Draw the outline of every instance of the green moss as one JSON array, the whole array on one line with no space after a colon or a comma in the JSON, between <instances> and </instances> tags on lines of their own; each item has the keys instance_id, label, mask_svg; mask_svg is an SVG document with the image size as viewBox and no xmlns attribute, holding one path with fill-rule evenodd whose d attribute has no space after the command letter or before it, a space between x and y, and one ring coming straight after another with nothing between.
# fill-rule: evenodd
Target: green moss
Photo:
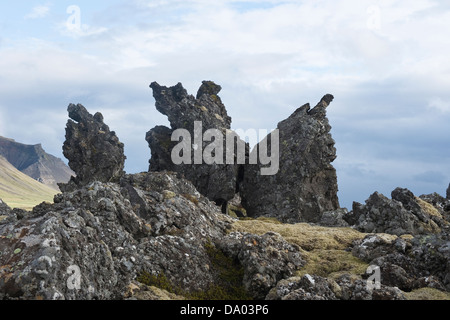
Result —
<instances>
[{"instance_id":1,"label":"green moss","mask_svg":"<svg viewBox=\"0 0 450 320\"><path fill-rule=\"evenodd\" d=\"M198 205L199 201L194 195L188 194L182 194L182 196L196 205Z\"/></svg>"},{"instance_id":2,"label":"green moss","mask_svg":"<svg viewBox=\"0 0 450 320\"><path fill-rule=\"evenodd\" d=\"M207 290L203 291L188 292L172 284L162 271L159 275L154 275L148 272L144 271L137 277L137 281L149 286L153 286L177 295L182 296L189 300L251 300L242 283L244 272L243 268L236 262L232 259L228 257L220 250L215 247L211 242L207 242L204 246L211 263L212 273L218 275L215 284L210 286Z\"/></svg>"},{"instance_id":3,"label":"green moss","mask_svg":"<svg viewBox=\"0 0 450 320\"><path fill-rule=\"evenodd\" d=\"M172 286L170 282L167 278L163 272L159 273L158 275L154 275L146 271L144 271L137 277L137 281L149 286L153 286L167 291L170 292L175 293L176 289L176 288Z\"/></svg>"},{"instance_id":4,"label":"green moss","mask_svg":"<svg viewBox=\"0 0 450 320\"><path fill-rule=\"evenodd\" d=\"M205 246L206 251L211 261L213 269L217 272L218 276L216 284L202 295L208 300L250 300L251 298L242 284L244 275L244 270L242 266L231 258L226 256L222 251L218 249L209 241Z\"/></svg>"}]
</instances>

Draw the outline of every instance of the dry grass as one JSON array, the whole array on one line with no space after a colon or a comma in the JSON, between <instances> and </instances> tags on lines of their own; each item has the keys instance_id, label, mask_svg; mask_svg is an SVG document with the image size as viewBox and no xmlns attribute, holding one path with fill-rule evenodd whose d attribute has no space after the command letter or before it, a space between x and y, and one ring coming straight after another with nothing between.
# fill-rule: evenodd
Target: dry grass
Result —
<instances>
[{"instance_id":1,"label":"dry grass","mask_svg":"<svg viewBox=\"0 0 450 320\"><path fill-rule=\"evenodd\" d=\"M367 235L350 228L334 228L317 226L313 226L306 223L290 224L282 224L275 219L260 218L253 220L248 219L235 222L231 231L247 232L261 235L271 231L278 233L287 241L300 246L304 257L307 263L298 273L297 275L313 274L325 277L335 278L344 273L354 274L358 277L366 271L368 264L354 257L347 249L352 245L353 241L364 238Z\"/></svg>"},{"instance_id":2,"label":"dry grass","mask_svg":"<svg viewBox=\"0 0 450 320\"><path fill-rule=\"evenodd\" d=\"M450 293L448 292L444 292L437 289L431 288L422 288L409 292L405 292L404 294L408 300L450 300Z\"/></svg>"},{"instance_id":3,"label":"dry grass","mask_svg":"<svg viewBox=\"0 0 450 320\"><path fill-rule=\"evenodd\" d=\"M290 224L283 224L273 219L258 218L254 220L241 220L234 223L232 231L246 232L261 235L271 231L278 233L287 241L298 245L303 249L307 251L311 251L315 249L328 250L343 250L349 247L352 243L355 240L364 238L365 234L350 228L333 228L317 226L313 226L306 223Z\"/></svg>"}]
</instances>

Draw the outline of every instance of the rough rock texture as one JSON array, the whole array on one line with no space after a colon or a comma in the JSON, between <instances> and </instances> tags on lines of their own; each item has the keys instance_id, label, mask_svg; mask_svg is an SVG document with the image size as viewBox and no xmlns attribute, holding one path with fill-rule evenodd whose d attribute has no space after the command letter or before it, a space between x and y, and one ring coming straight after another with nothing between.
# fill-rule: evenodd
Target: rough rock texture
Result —
<instances>
[{"instance_id":1,"label":"rough rock texture","mask_svg":"<svg viewBox=\"0 0 450 320\"><path fill-rule=\"evenodd\" d=\"M345 221L344 217L348 214L348 210L345 208L341 208L333 211L328 211L323 213L320 221L318 223L322 226L331 227L349 227L349 224Z\"/></svg>"},{"instance_id":2,"label":"rough rock texture","mask_svg":"<svg viewBox=\"0 0 450 320\"><path fill-rule=\"evenodd\" d=\"M417 234L436 233L440 232L442 227L449 224L434 207L428 210L426 204L418 198L414 196L412 192L406 189L398 188L391 193L392 200L377 192L370 196L365 205L355 202L353 204L353 210L347 215L343 217L350 225L354 225L357 230L368 233L388 233L396 235L409 234Z\"/></svg>"},{"instance_id":3,"label":"rough rock texture","mask_svg":"<svg viewBox=\"0 0 450 320\"><path fill-rule=\"evenodd\" d=\"M11 210L11 208L5 203L0 199L0 215L4 215L6 216Z\"/></svg>"},{"instance_id":4,"label":"rough rock texture","mask_svg":"<svg viewBox=\"0 0 450 320\"><path fill-rule=\"evenodd\" d=\"M450 201L450 183L449 186L446 191L446 199L449 199Z\"/></svg>"},{"instance_id":5,"label":"rough rock texture","mask_svg":"<svg viewBox=\"0 0 450 320\"><path fill-rule=\"evenodd\" d=\"M367 281L361 279L357 279L347 274L345 274L335 280L340 289L340 298L343 300L404 300L406 299L403 292L397 287L392 287L381 284L379 288L375 288L371 289L367 287Z\"/></svg>"},{"instance_id":6,"label":"rough rock texture","mask_svg":"<svg viewBox=\"0 0 450 320\"><path fill-rule=\"evenodd\" d=\"M335 283L325 278L318 276L308 274L302 277L293 277L279 281L276 287L272 289L265 299L268 300L338 300L335 291L340 290Z\"/></svg>"},{"instance_id":7,"label":"rough rock texture","mask_svg":"<svg viewBox=\"0 0 450 320\"><path fill-rule=\"evenodd\" d=\"M238 260L244 268L244 277L243 282L245 287L252 296L257 299L264 299L270 289L276 285L279 280L292 276L296 270L299 270L305 263L301 256L300 249L297 245L290 244L283 239L279 234L272 232L267 233L261 236L250 234L245 234L238 232L233 232L219 242L219 247L229 256Z\"/></svg>"},{"instance_id":8,"label":"rough rock texture","mask_svg":"<svg viewBox=\"0 0 450 320\"><path fill-rule=\"evenodd\" d=\"M98 112L94 115L90 114L82 104L75 105L70 103L68 110L70 119L67 123L66 132L66 139L63 146L63 151L64 155L69 161L69 166L75 173L77 177L72 177L68 184L59 184L62 191L68 191L76 189L76 186L83 186L93 181L110 182L118 182L123 174L124 163L126 158L124 154L124 146L117 137L114 131L110 131L109 127L103 121L103 115Z\"/></svg>"},{"instance_id":9,"label":"rough rock texture","mask_svg":"<svg viewBox=\"0 0 450 320\"><path fill-rule=\"evenodd\" d=\"M189 182L165 173L152 173L133 177L126 177L122 187L114 183L94 182L73 192L66 192L55 197L55 204L43 204L35 208L32 214L18 221L0 224L0 298L35 299L121 299L125 297L127 285L141 272L145 271L156 275L162 273L175 285L186 291L205 290L215 282L215 273L211 271L209 258L203 243L223 237L231 221L215 205L199 195ZM141 183L145 184L142 189L138 188ZM143 206L139 199L145 202Z\"/></svg>"},{"instance_id":10,"label":"rough rock texture","mask_svg":"<svg viewBox=\"0 0 450 320\"><path fill-rule=\"evenodd\" d=\"M218 94L222 90L220 86L211 81L204 81L199 89L196 97L189 95L180 82L172 87L161 86L154 81L151 86L156 103L156 110L167 116L172 128L158 126L150 130L146 136L152 155L150 161L150 171L173 171L181 173L195 185L199 192L206 196L211 200L221 204L235 197L239 167L236 163L227 165L224 157L223 164L207 164L203 162L199 164L194 164L195 150L202 149L212 142L204 141L201 146L195 143L196 138L203 138L194 135L194 122L200 121L202 127L201 136L209 129L218 129L223 135L223 146L225 146L226 134L230 128L231 120ZM171 151L178 142L171 142L171 135L175 129L187 129L191 135L192 151L191 164L174 165L171 159Z\"/></svg>"},{"instance_id":11,"label":"rough rock texture","mask_svg":"<svg viewBox=\"0 0 450 320\"><path fill-rule=\"evenodd\" d=\"M438 211L439 214L443 217L445 221L450 222L450 198L447 199L435 192L435 193L424 195L419 196L420 199L430 204L434 208Z\"/></svg>"},{"instance_id":12,"label":"rough rock texture","mask_svg":"<svg viewBox=\"0 0 450 320\"><path fill-rule=\"evenodd\" d=\"M362 240L357 240L352 251L353 255L366 262L380 267L381 279L381 284L398 288L404 291L410 291L418 288L429 287L449 291L450 287L450 238L448 233L444 232L438 235L419 235L413 238L405 238L394 236L385 236L378 234L372 234L368 235Z\"/></svg>"},{"instance_id":13,"label":"rough rock texture","mask_svg":"<svg viewBox=\"0 0 450 320\"><path fill-rule=\"evenodd\" d=\"M335 168L330 164L336 159L336 150L330 133L331 127L326 116L326 109L333 99L333 95L327 95L311 110L309 103L299 108L287 119L278 124L279 134L280 166L277 174L264 176L260 174L261 165L246 165L244 177L241 187L241 196L248 215L255 217L262 216L275 217L281 221L290 223L301 222L319 222L323 213L327 211L332 211L339 208L337 178ZM267 140L272 143L271 139Z\"/></svg>"}]
</instances>

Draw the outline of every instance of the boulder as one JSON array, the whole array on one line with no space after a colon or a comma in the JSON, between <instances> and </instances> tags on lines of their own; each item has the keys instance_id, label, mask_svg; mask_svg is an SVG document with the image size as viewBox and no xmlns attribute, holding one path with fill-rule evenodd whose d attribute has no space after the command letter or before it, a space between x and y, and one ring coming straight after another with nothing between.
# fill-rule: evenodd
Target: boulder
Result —
<instances>
[{"instance_id":1,"label":"boulder","mask_svg":"<svg viewBox=\"0 0 450 320\"><path fill-rule=\"evenodd\" d=\"M232 232L217 243L220 249L228 256L239 261L244 269L243 283L245 288L254 299L264 299L271 289L282 279L290 277L306 263L301 254L299 246L287 242L278 234L274 232L269 232L261 236L247 233Z\"/></svg>"},{"instance_id":2,"label":"boulder","mask_svg":"<svg viewBox=\"0 0 450 320\"><path fill-rule=\"evenodd\" d=\"M338 300L336 294L339 289L335 282L319 276L306 274L302 277L295 277L284 279L278 282L275 288L273 288L267 296L265 300Z\"/></svg>"},{"instance_id":3,"label":"boulder","mask_svg":"<svg viewBox=\"0 0 450 320\"><path fill-rule=\"evenodd\" d=\"M380 267L381 284L388 286L395 287L408 292L418 288L429 287L449 292L450 286L450 245L448 232L443 232L439 234L425 235L418 235L413 238L405 237L390 236L381 234L369 234L364 239L355 241L352 253L354 256L372 265Z\"/></svg>"}]
</instances>

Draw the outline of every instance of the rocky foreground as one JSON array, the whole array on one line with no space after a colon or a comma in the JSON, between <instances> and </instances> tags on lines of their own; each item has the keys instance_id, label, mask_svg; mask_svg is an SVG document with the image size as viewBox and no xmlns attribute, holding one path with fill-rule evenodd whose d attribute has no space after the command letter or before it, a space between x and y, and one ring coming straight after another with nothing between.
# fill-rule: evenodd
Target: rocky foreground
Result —
<instances>
[{"instance_id":1,"label":"rocky foreground","mask_svg":"<svg viewBox=\"0 0 450 320\"><path fill-rule=\"evenodd\" d=\"M364 204L354 203L351 212L338 206L336 172L330 163L337 157L325 112L333 97L327 94L314 109L305 105L280 124L280 171L274 176L257 175L262 164L176 166L170 163L171 132L194 120L203 120L206 129L216 127L228 131L231 121L219 97L220 87L211 82L204 82L196 97L187 94L181 85L169 88L152 83L158 109L169 117L172 128L156 127L146 134L152 153L149 172L128 175L123 171L125 158L123 144L104 122L101 114L92 115L81 105L70 105L64 153L76 175L68 184L60 185L61 193L55 196L54 203L42 203L30 212L10 208L0 200L0 299L79 299L127 299L150 300L172 299L343 300L372 299L394 300L415 299L450 299L450 187L445 198L437 194L416 196L406 189L396 188L389 198L376 192Z\"/></svg>"}]
</instances>

